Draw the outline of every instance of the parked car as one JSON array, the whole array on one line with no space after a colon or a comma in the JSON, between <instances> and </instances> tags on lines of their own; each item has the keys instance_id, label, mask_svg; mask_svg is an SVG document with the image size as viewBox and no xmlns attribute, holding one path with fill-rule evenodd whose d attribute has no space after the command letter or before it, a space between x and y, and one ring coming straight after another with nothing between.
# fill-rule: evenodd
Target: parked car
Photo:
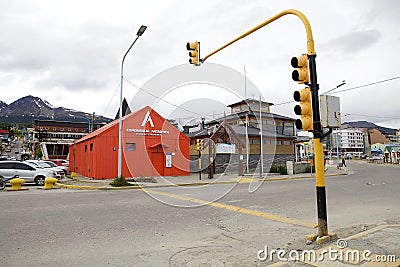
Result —
<instances>
[{"instance_id":1,"label":"parked car","mask_svg":"<svg viewBox=\"0 0 400 267\"><path fill-rule=\"evenodd\" d=\"M64 166L68 168L69 166L69 161L64 159L51 159L49 160L53 162L57 165L60 166Z\"/></svg>"},{"instance_id":2,"label":"parked car","mask_svg":"<svg viewBox=\"0 0 400 267\"><path fill-rule=\"evenodd\" d=\"M45 177L50 177L57 178L57 175L55 171L51 169L47 169L38 167L28 162L12 161L0 161L0 177L5 178L11 178L17 176L23 179L27 182L33 182L40 186L44 184Z\"/></svg>"},{"instance_id":3,"label":"parked car","mask_svg":"<svg viewBox=\"0 0 400 267\"><path fill-rule=\"evenodd\" d=\"M56 168L63 170L65 176L66 174L67 176L68 171L68 167L67 166L59 165L58 165L52 161L48 160L46 160L42 161L50 165L51 167Z\"/></svg>"},{"instance_id":4,"label":"parked car","mask_svg":"<svg viewBox=\"0 0 400 267\"><path fill-rule=\"evenodd\" d=\"M39 160L27 160L26 162L30 163L38 167L51 170L55 172L56 174L56 178L59 180L65 178L65 175L64 170L57 166L55 167L50 166L49 164L43 161Z\"/></svg>"}]
</instances>

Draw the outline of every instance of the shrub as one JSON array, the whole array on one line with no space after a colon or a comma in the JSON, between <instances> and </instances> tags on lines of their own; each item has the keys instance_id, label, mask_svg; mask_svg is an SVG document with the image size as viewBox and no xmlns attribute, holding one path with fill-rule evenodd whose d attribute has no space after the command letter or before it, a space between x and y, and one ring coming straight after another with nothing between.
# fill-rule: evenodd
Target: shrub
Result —
<instances>
[{"instance_id":1,"label":"shrub","mask_svg":"<svg viewBox=\"0 0 400 267\"><path fill-rule=\"evenodd\" d=\"M280 173L281 175L285 175L287 174L287 170L285 166L273 165L270 167L270 171L268 172L273 173Z\"/></svg>"},{"instance_id":2,"label":"shrub","mask_svg":"<svg viewBox=\"0 0 400 267\"><path fill-rule=\"evenodd\" d=\"M305 173L315 173L315 167L313 166L307 166L305 169Z\"/></svg>"},{"instance_id":3,"label":"shrub","mask_svg":"<svg viewBox=\"0 0 400 267\"><path fill-rule=\"evenodd\" d=\"M127 186L131 186L131 184L125 179L126 178L122 176L120 177L116 177L110 184L111 186L118 187Z\"/></svg>"}]
</instances>

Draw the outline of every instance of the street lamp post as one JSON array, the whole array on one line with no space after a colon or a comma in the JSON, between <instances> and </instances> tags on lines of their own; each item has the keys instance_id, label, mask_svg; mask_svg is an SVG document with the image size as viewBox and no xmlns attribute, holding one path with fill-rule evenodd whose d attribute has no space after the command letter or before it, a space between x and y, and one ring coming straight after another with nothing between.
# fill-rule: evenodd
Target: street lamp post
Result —
<instances>
[{"instance_id":1,"label":"street lamp post","mask_svg":"<svg viewBox=\"0 0 400 267\"><path fill-rule=\"evenodd\" d=\"M71 115L74 117L75 118L81 118L87 120L88 124L88 133L91 133L91 120L88 118L81 116L77 115L72 115L72 114L70 115L68 116L72 116Z\"/></svg>"},{"instance_id":2,"label":"street lamp post","mask_svg":"<svg viewBox=\"0 0 400 267\"><path fill-rule=\"evenodd\" d=\"M214 160L213 158L212 143L211 136L212 132L210 128L207 129L209 139L208 144L208 156L209 160L208 173L208 178L211 179L213 178L213 164Z\"/></svg>"},{"instance_id":3,"label":"street lamp post","mask_svg":"<svg viewBox=\"0 0 400 267\"><path fill-rule=\"evenodd\" d=\"M122 60L121 67L121 72L120 91L120 95L119 116L119 123L118 142L118 173L117 177L121 177L122 169L122 115L123 89L123 67L125 59L127 55L137 40L145 31L147 27L147 26L142 25L139 29L136 35L138 35L137 36L124 55Z\"/></svg>"},{"instance_id":4,"label":"street lamp post","mask_svg":"<svg viewBox=\"0 0 400 267\"><path fill-rule=\"evenodd\" d=\"M339 129L337 129L336 134L336 142L337 154L338 160L339 158L339 142L341 141L340 136Z\"/></svg>"}]
</instances>

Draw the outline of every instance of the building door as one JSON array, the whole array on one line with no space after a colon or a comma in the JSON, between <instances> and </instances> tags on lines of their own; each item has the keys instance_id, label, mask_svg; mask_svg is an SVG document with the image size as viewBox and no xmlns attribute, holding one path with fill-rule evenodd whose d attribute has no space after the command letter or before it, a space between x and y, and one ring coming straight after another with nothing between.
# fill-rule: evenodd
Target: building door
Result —
<instances>
[{"instance_id":1,"label":"building door","mask_svg":"<svg viewBox=\"0 0 400 267\"><path fill-rule=\"evenodd\" d=\"M152 163L153 167L161 177L162 176L164 175L164 168L165 160L164 153L162 152L158 152L156 148L156 151L152 152Z\"/></svg>"}]
</instances>

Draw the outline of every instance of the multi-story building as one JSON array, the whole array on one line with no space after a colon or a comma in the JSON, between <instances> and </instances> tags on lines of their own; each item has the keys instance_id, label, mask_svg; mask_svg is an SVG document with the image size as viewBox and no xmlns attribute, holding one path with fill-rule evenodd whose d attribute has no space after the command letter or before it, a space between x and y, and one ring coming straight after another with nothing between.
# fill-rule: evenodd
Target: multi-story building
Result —
<instances>
[{"instance_id":1,"label":"multi-story building","mask_svg":"<svg viewBox=\"0 0 400 267\"><path fill-rule=\"evenodd\" d=\"M388 135L383 134L380 130L376 129L368 129L368 133L369 139L371 143L371 145L373 144L380 143L384 144L388 144L390 143L390 139L386 136Z\"/></svg>"},{"instance_id":2,"label":"multi-story building","mask_svg":"<svg viewBox=\"0 0 400 267\"><path fill-rule=\"evenodd\" d=\"M348 128L346 129L339 129L333 130L332 134L328 137L328 152L332 155L340 155L351 154L356 156L360 156L365 153L368 146L368 136L366 132L361 129L355 128Z\"/></svg>"},{"instance_id":3,"label":"multi-story building","mask_svg":"<svg viewBox=\"0 0 400 267\"><path fill-rule=\"evenodd\" d=\"M54 158L66 158L68 154L68 148L74 141L79 139L85 136L90 132L102 127L106 123L95 123L91 124L89 120L85 122L57 121L51 120L39 120L35 119L34 122L33 133L32 131L30 136L32 143L41 143L42 152L45 157Z\"/></svg>"},{"instance_id":4,"label":"multi-story building","mask_svg":"<svg viewBox=\"0 0 400 267\"><path fill-rule=\"evenodd\" d=\"M360 129L343 129L345 130L340 130L340 135L341 149L345 152L357 152L362 153L364 148L363 133Z\"/></svg>"},{"instance_id":5,"label":"multi-story building","mask_svg":"<svg viewBox=\"0 0 400 267\"><path fill-rule=\"evenodd\" d=\"M252 99L248 99L229 105L231 113L215 120L204 123L204 128L189 134L191 141L191 156L196 157L197 153L195 149L196 140L211 136L217 144L217 155L216 159L217 163L224 164L227 159L231 159L231 155L225 154L237 154L246 161L246 165L253 169L258 163L262 154L265 165L271 164L278 165L283 165L289 160L293 161L295 158L295 148L294 143L296 132L294 123L295 119L280 115L271 113L270 108L273 104L268 102ZM234 132L235 137L237 137L236 143L236 147L229 152L218 151L218 146L222 148L222 144L233 144L234 142L228 137L223 138L223 134L217 137L216 131L224 123L229 125L229 131ZM238 145L242 146L239 153Z\"/></svg>"},{"instance_id":6,"label":"multi-story building","mask_svg":"<svg viewBox=\"0 0 400 267\"><path fill-rule=\"evenodd\" d=\"M396 130L397 143L400 144L400 128L397 132Z\"/></svg>"}]
</instances>

